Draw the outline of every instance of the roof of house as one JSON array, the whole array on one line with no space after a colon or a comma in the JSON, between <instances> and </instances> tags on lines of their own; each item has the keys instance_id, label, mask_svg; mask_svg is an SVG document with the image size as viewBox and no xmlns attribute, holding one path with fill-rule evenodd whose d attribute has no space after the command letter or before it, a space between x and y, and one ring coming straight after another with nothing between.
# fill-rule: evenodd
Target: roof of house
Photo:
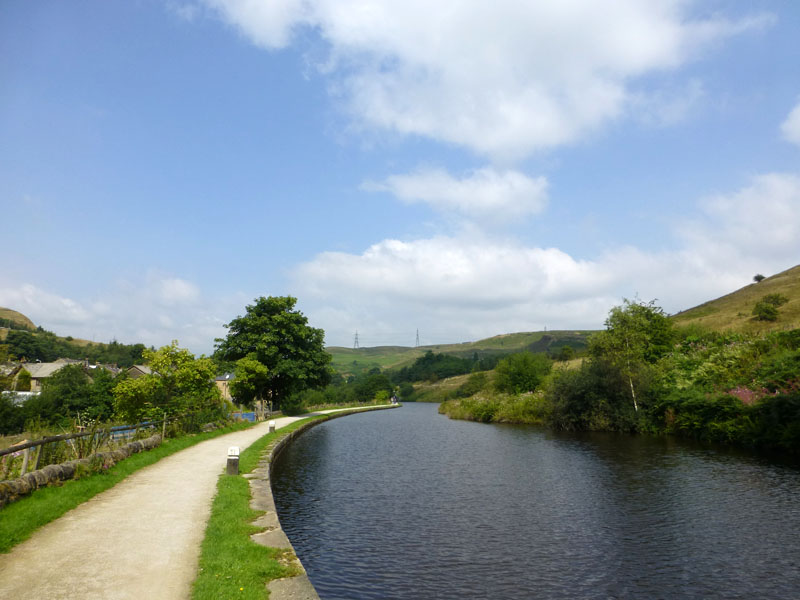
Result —
<instances>
[{"instance_id":1,"label":"roof of house","mask_svg":"<svg viewBox=\"0 0 800 600\"><path fill-rule=\"evenodd\" d=\"M127 370L129 371L135 369L146 375L152 374L152 371L149 366L145 365L134 365Z\"/></svg>"},{"instance_id":2,"label":"roof of house","mask_svg":"<svg viewBox=\"0 0 800 600\"><path fill-rule=\"evenodd\" d=\"M216 377L214 381L227 381L232 380L235 378L235 374L233 372L229 372Z\"/></svg>"},{"instance_id":3,"label":"roof of house","mask_svg":"<svg viewBox=\"0 0 800 600\"><path fill-rule=\"evenodd\" d=\"M23 363L23 368L35 379L39 379L49 377L54 373L67 365L69 363L61 362L52 362L48 363Z\"/></svg>"}]
</instances>

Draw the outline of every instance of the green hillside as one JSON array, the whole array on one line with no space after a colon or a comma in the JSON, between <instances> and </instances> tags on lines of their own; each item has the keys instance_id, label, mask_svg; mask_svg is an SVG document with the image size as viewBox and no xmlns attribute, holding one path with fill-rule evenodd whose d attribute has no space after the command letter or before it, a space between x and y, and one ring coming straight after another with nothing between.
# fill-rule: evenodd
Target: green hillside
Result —
<instances>
[{"instance_id":1,"label":"green hillside","mask_svg":"<svg viewBox=\"0 0 800 600\"><path fill-rule=\"evenodd\" d=\"M35 330L36 326L28 317L14 310L8 308L0 307L0 327L5 328L22 329Z\"/></svg>"},{"instance_id":2,"label":"green hillside","mask_svg":"<svg viewBox=\"0 0 800 600\"><path fill-rule=\"evenodd\" d=\"M332 346L325 349L333 356L332 365L342 375L354 375L368 371L373 368L388 369L402 368L411 364L419 357L428 351L465 357L505 354L527 350L535 352L555 351L564 346L571 346L578 352L586 347L586 340L591 331L549 331L545 332L524 332L499 335L479 341L454 344L444 344L415 347L393 346L384 346L356 349Z\"/></svg>"},{"instance_id":3,"label":"green hillside","mask_svg":"<svg viewBox=\"0 0 800 600\"><path fill-rule=\"evenodd\" d=\"M707 329L717 331L732 331L746 333L758 333L779 330L800 328L800 265L767 278L758 283L753 283L722 297L677 314L672 317L676 325L683 326L695 325ZM753 308L763 297L772 294L778 294L786 297L789 301L778 308L778 317L776 321L760 321L753 316Z\"/></svg>"}]
</instances>

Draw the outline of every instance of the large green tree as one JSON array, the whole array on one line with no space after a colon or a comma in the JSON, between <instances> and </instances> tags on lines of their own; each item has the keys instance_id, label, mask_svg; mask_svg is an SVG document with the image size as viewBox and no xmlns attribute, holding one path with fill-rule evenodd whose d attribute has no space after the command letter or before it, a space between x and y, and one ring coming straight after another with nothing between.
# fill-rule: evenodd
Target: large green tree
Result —
<instances>
[{"instance_id":1,"label":"large green tree","mask_svg":"<svg viewBox=\"0 0 800 600\"><path fill-rule=\"evenodd\" d=\"M636 383L644 374L648 367L670 351L675 339L675 334L672 323L661 308L650 302L631 301L624 299L624 305L612 308L605 323L607 329L590 337L590 354L596 359L606 360L620 370L628 385L634 410L638 411Z\"/></svg>"},{"instance_id":2,"label":"large green tree","mask_svg":"<svg viewBox=\"0 0 800 600\"><path fill-rule=\"evenodd\" d=\"M227 324L228 334L224 339L217 339L216 358L221 361L232 362L248 357L256 360L268 369L267 384L263 389L264 398L277 405L292 394L310 388L322 387L330 381L330 366L331 356L324 350L324 330L308 326L308 319L295 308L296 298L288 297L258 297L253 304L246 307L246 314L238 317Z\"/></svg>"}]
</instances>

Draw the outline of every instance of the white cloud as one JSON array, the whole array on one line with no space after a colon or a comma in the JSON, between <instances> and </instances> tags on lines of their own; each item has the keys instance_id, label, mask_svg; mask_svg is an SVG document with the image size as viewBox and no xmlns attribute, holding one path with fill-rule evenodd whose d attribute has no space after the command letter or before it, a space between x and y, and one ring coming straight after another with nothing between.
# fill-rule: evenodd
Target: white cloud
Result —
<instances>
[{"instance_id":1,"label":"white cloud","mask_svg":"<svg viewBox=\"0 0 800 600\"><path fill-rule=\"evenodd\" d=\"M302 27L313 28L330 49L328 60L320 66L356 123L363 127L421 136L462 146L496 159L516 160L536 150L574 142L622 115L633 98L628 85L638 77L678 67L695 58L712 43L739 33L768 26L773 20L768 14L731 21L718 16L692 17L693 2L682 0L620 0L600 2L593 0L521 2L517 0L473 1L315 0L203 0L254 43L267 48L284 48L292 42L292 33Z\"/></svg>"},{"instance_id":2,"label":"white cloud","mask_svg":"<svg viewBox=\"0 0 800 600\"><path fill-rule=\"evenodd\" d=\"M686 224L681 233L689 247L699 255L722 262L734 261L751 265L757 270L766 270L758 265L759 260L771 263L786 257L800 257L800 177L790 174L773 173L754 177L750 185L732 194L722 194L701 200L701 208L705 216L705 221Z\"/></svg>"},{"instance_id":3,"label":"white cloud","mask_svg":"<svg viewBox=\"0 0 800 600\"><path fill-rule=\"evenodd\" d=\"M168 306L172 306L184 304L190 304L196 302L200 296L200 290L193 284L185 280L177 278L162 278L155 281L157 289L158 296L163 303Z\"/></svg>"},{"instance_id":4,"label":"white cloud","mask_svg":"<svg viewBox=\"0 0 800 600\"><path fill-rule=\"evenodd\" d=\"M283 48L289 43L292 32L296 26L309 22L309 16L306 9L307 2L303 0L203 0L206 5L220 13L229 23L237 28L256 44L269 49Z\"/></svg>"},{"instance_id":5,"label":"white cloud","mask_svg":"<svg viewBox=\"0 0 800 600\"><path fill-rule=\"evenodd\" d=\"M167 276L152 270L134 278L118 281L112 288L93 291L98 296L90 301L81 301L63 296L34 284L0 279L0 305L22 312L37 324L60 335L105 342L115 339L125 343L143 343L147 345L162 346L174 339L197 354L213 352L214 338L225 336L224 324L240 313L249 299L238 295L220 298L209 298L202 295L197 285L184 279Z\"/></svg>"},{"instance_id":6,"label":"white cloud","mask_svg":"<svg viewBox=\"0 0 800 600\"><path fill-rule=\"evenodd\" d=\"M796 145L800 146L800 102L793 109L781 126L781 132L784 139Z\"/></svg>"},{"instance_id":7,"label":"white cloud","mask_svg":"<svg viewBox=\"0 0 800 600\"><path fill-rule=\"evenodd\" d=\"M390 176L382 183L368 182L362 185L363 189L370 191L386 191L407 202L425 202L441 212L459 214L467 217L497 221L510 221L541 212L547 204L547 181L545 177L531 178L517 171L500 171L490 168L482 168L459 180L442 169L420 170L412 174Z\"/></svg>"},{"instance_id":8,"label":"white cloud","mask_svg":"<svg viewBox=\"0 0 800 600\"><path fill-rule=\"evenodd\" d=\"M589 260L579 260L556 248L529 247L513 241L489 237L454 236L410 241L384 240L357 254L325 252L295 269L295 287L302 295L316 324L326 330L329 343L348 344L358 329L362 345L412 343L414 329L418 327L430 342L463 341L506 332L560 328L601 328L609 308L627 298L656 299L669 313L685 309L745 286L756 272L773 273L797 264L800 248L800 177L788 174L769 174L756 177L746 188L700 201L697 217L674 232L680 247L674 251L649 252L630 247L619 247Z\"/></svg>"},{"instance_id":9,"label":"white cloud","mask_svg":"<svg viewBox=\"0 0 800 600\"><path fill-rule=\"evenodd\" d=\"M0 305L21 312L33 320L35 324L40 325L43 319L62 325L69 325L84 324L90 321L92 312L74 300L49 292L29 283L25 283L18 286L0 288Z\"/></svg>"}]
</instances>

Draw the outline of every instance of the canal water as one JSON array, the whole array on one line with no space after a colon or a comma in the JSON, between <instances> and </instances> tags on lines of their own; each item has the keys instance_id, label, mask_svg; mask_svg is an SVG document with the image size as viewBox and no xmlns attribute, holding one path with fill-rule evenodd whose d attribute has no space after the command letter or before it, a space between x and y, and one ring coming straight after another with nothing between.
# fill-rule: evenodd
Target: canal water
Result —
<instances>
[{"instance_id":1,"label":"canal water","mask_svg":"<svg viewBox=\"0 0 800 600\"><path fill-rule=\"evenodd\" d=\"M278 457L273 476L273 490L281 522L323 600L474 598L520 599L635 598L800 598L800 467L722 449L663 438L606 434L563 434L528 426L489 425L451 420L437 413L437 405L408 403L401 408L333 419L304 433Z\"/></svg>"}]
</instances>

